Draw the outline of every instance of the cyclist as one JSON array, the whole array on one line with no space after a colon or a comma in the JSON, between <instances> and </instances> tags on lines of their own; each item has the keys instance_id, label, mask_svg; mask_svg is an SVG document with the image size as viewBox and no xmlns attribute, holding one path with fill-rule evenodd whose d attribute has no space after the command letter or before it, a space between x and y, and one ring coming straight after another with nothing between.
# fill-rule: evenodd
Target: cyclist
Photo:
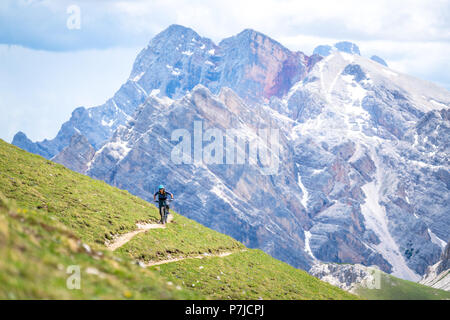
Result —
<instances>
[{"instance_id":1,"label":"cyclist","mask_svg":"<svg viewBox=\"0 0 450 320\"><path fill-rule=\"evenodd\" d=\"M166 213L166 217L169 213L169 204L168 206L167 199L169 195L173 201L174 197L172 193L166 191L164 186L163 185L159 185L158 190L154 195L154 201L156 201L156 196L158 196L158 200L160 216L161 216L161 221L162 225L165 222L163 217L162 208L165 207Z\"/></svg>"}]
</instances>

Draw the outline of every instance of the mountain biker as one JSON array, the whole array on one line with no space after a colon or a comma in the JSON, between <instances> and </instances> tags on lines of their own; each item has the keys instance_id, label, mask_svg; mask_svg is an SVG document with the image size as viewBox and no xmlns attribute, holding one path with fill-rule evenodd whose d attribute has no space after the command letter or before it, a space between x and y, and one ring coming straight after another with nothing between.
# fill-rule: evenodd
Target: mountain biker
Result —
<instances>
[{"instance_id":1,"label":"mountain biker","mask_svg":"<svg viewBox=\"0 0 450 320\"><path fill-rule=\"evenodd\" d=\"M161 209L165 206L167 216L169 213L169 206L167 202L166 201L169 195L173 201L174 197L172 193L166 191L164 186L163 185L159 185L158 190L154 195L154 201L156 201L156 196L158 196L159 211L160 213L161 219L161 223L163 223L163 214Z\"/></svg>"}]
</instances>

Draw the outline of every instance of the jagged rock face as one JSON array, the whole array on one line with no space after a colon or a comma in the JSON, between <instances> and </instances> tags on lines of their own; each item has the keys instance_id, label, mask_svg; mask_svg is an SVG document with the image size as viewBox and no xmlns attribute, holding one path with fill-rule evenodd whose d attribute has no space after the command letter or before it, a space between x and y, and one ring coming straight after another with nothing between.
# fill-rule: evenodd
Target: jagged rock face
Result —
<instances>
[{"instance_id":1,"label":"jagged rock face","mask_svg":"<svg viewBox=\"0 0 450 320\"><path fill-rule=\"evenodd\" d=\"M95 150L84 136L78 133L72 136L69 146L65 148L56 156L51 160L53 161L62 164L71 170L83 173L87 170L87 164L91 161L95 154Z\"/></svg>"},{"instance_id":2,"label":"jagged rock face","mask_svg":"<svg viewBox=\"0 0 450 320\"><path fill-rule=\"evenodd\" d=\"M176 25L172 25L167 29L154 37L146 48L140 52L133 66L130 79L143 88L150 94L152 90L160 90L154 92L161 96L166 96L172 98L178 98L194 88L196 84L218 83L220 79L216 64L218 60L216 53L219 49L210 39L200 37L196 32L191 29Z\"/></svg>"},{"instance_id":3,"label":"jagged rock face","mask_svg":"<svg viewBox=\"0 0 450 320\"><path fill-rule=\"evenodd\" d=\"M273 96L283 96L296 81L303 78L307 71L317 59L311 59L300 52L292 52L274 40L253 30L245 30L237 35L223 40L217 45L207 38L203 38L190 28L174 25L158 35L150 42L149 46L140 53L134 65L130 78L144 87L157 88L159 97L179 98L198 84L202 84L217 94L223 86L231 88L249 104L258 103Z\"/></svg>"},{"instance_id":4,"label":"jagged rock face","mask_svg":"<svg viewBox=\"0 0 450 320\"><path fill-rule=\"evenodd\" d=\"M68 145L73 134L80 132L98 150L112 135L115 130L129 120L139 105L152 95L161 97L180 98L199 84L206 86L214 93L218 93L222 87L230 87L248 103L254 105L267 100L271 97L284 95L296 81L302 79L310 68L320 59L316 56L309 57L300 52L292 52L267 36L252 30L246 30L236 36L223 40L218 46L209 39L201 37L192 29L177 25L172 25L152 39L147 47L138 54L128 81L103 105L87 109L81 107L75 110L70 120L64 124L55 139L32 143L20 135L12 141L29 151L50 159Z\"/></svg>"},{"instance_id":5,"label":"jagged rock face","mask_svg":"<svg viewBox=\"0 0 450 320\"><path fill-rule=\"evenodd\" d=\"M428 268L426 273L420 282L422 284L433 287L439 289L450 291L450 241L446 246L444 251L441 257L440 261L433 265Z\"/></svg>"},{"instance_id":6,"label":"jagged rock face","mask_svg":"<svg viewBox=\"0 0 450 320\"><path fill-rule=\"evenodd\" d=\"M338 52L319 62L305 80L291 90L277 109L285 111L300 123L293 128L295 160L300 169L301 180L309 196L305 201L308 215L313 218L310 242L311 250L317 259L324 261L347 262L355 263L359 260L365 265L377 264L383 270L403 278L417 280L429 264L437 261L442 249L441 240L448 242L450 217L448 211L449 196L447 183L449 122L447 118L450 93L426 82L422 82L391 71L357 55L350 55Z\"/></svg>"},{"instance_id":7,"label":"jagged rock face","mask_svg":"<svg viewBox=\"0 0 450 320\"><path fill-rule=\"evenodd\" d=\"M118 130L112 139L95 156L87 173L91 176L127 190L145 199L152 199L156 185L163 182L176 196L175 210L208 226L230 235L251 247L261 248L278 258L298 267L309 268L309 260L304 254L304 232L303 225L308 224L308 218L299 201L300 190L295 180L296 170L290 158L289 147L283 131L279 142L283 145L279 163L286 163L279 170L279 175L271 176L261 174L258 169L246 162L242 164L175 164L171 159L171 153L175 143L171 141L171 134L175 129L185 128L191 132L195 121L202 121L203 128L216 128L225 133L227 129L241 130L240 138L255 136L258 128L265 127L278 128L277 123L270 115L270 110L261 109L256 113L248 106L230 89L223 89L216 97L204 86L197 86L190 94L177 101L163 100L156 97L149 99L137 112L134 120ZM190 150L190 154L194 154L193 143Z\"/></svg>"},{"instance_id":8,"label":"jagged rock face","mask_svg":"<svg viewBox=\"0 0 450 320\"><path fill-rule=\"evenodd\" d=\"M333 50L333 47L329 45L318 45L313 51L313 53L319 55L323 57L325 57L331 54Z\"/></svg>"},{"instance_id":9,"label":"jagged rock face","mask_svg":"<svg viewBox=\"0 0 450 320\"><path fill-rule=\"evenodd\" d=\"M361 55L360 52L359 47L355 44L347 41L343 41L335 44L334 47L338 49L339 51L344 52L351 54Z\"/></svg>"},{"instance_id":10,"label":"jagged rock face","mask_svg":"<svg viewBox=\"0 0 450 320\"><path fill-rule=\"evenodd\" d=\"M312 265L316 260L374 265L401 278L416 279L425 272L426 267L437 260L441 251L439 239L448 239L448 216L446 212L446 193L441 193L441 201L428 188L439 192L448 180L443 170L437 169L433 178L423 173L445 165L446 144L440 138L446 139L448 123L447 112L433 109L440 106L430 96L446 103L450 101L447 92L398 74L399 80L390 82L384 78L390 73L367 59L336 53L327 60L319 62L304 81L298 82L283 99L272 99L273 109L263 105L259 114L261 123L267 124L267 119L282 130L285 138L281 173L269 181L264 178L243 178L242 168L232 166L222 170L217 166L183 169L169 164L170 144L165 145L172 129L192 127L193 119L204 119L209 126L222 128L238 123L252 124L256 116L244 104L236 102L231 90L221 94L218 102L201 88L179 101L169 101L169 106L163 106L160 99L151 99L124 131L98 154L92 164L89 174L149 199L153 191L150 187L167 180L184 197L178 201L182 212L203 223L233 236L251 246L262 248L277 257L297 266ZM259 209L258 219L265 224L272 225L261 217L275 216L280 213L265 198L285 203L287 214L270 227L242 226L248 214L236 208L248 207L255 211ZM147 139L141 137L131 141L127 136L134 131L154 135ZM110 161L121 150L128 152L125 157ZM240 205L222 204L229 196ZM240 120L230 121L232 112L238 112ZM284 187L281 198L270 193ZM309 233L308 242L300 230L300 225ZM275 238L267 229L274 230L281 227ZM295 248L300 243L304 243L301 255ZM247 203L238 202L242 194L246 195ZM436 152L432 160L427 155L430 149ZM209 195L202 200L198 196L204 192ZM421 179L427 179L427 183L416 185ZM225 185L220 193L215 186ZM413 140L418 146L411 152ZM153 173L142 176L142 171ZM412 96L409 85L414 87ZM291 227L299 220L299 226Z\"/></svg>"},{"instance_id":11,"label":"jagged rock face","mask_svg":"<svg viewBox=\"0 0 450 320\"><path fill-rule=\"evenodd\" d=\"M318 263L312 267L309 271L310 274L322 280L349 292L355 292L355 289L362 287L368 287L376 285L376 280L377 272L381 272L376 267L367 267L359 264L353 265L342 265L327 263Z\"/></svg>"},{"instance_id":12,"label":"jagged rock face","mask_svg":"<svg viewBox=\"0 0 450 320\"><path fill-rule=\"evenodd\" d=\"M319 55L323 57L326 57L333 53L333 52L338 51L348 53L350 54L361 55L359 47L355 44L351 42L347 41L343 41L341 42L336 43L332 46L328 45L320 45L315 48L313 52L315 54Z\"/></svg>"},{"instance_id":13,"label":"jagged rock face","mask_svg":"<svg viewBox=\"0 0 450 320\"><path fill-rule=\"evenodd\" d=\"M223 50L223 55L220 57L223 62L223 66L219 67L221 74L222 85L231 88L242 97L247 100L261 102L261 97L268 99L273 96L281 97L286 93L294 83L303 78L310 66L309 58L301 52L295 53L292 52L263 34L250 30L245 30L236 36L223 40L219 45Z\"/></svg>"},{"instance_id":14,"label":"jagged rock face","mask_svg":"<svg viewBox=\"0 0 450 320\"><path fill-rule=\"evenodd\" d=\"M70 144L71 137L75 134L80 134L86 137L90 144L97 150L108 140L119 125L126 123L132 117L126 111L131 113L135 107L145 101L146 97L141 88L136 87L132 82L128 81L118 90L114 97L110 99L103 105L87 109L83 107L76 108L73 112L69 121L65 122L55 138L51 140L46 140L39 142L31 142L25 135L17 134L11 143L28 151L42 156L49 159L55 156ZM24 138L32 143L23 144Z\"/></svg>"},{"instance_id":15,"label":"jagged rock face","mask_svg":"<svg viewBox=\"0 0 450 320\"><path fill-rule=\"evenodd\" d=\"M450 242L448 243L447 243L446 247L441 257L441 260L439 266L437 270L438 272L442 272L450 269Z\"/></svg>"},{"instance_id":16,"label":"jagged rock face","mask_svg":"<svg viewBox=\"0 0 450 320\"><path fill-rule=\"evenodd\" d=\"M137 58L130 77L114 97L101 107L77 109L54 140L33 144L20 133L15 141L28 150L48 155L56 154L65 147L77 131L97 150L93 160L76 165L87 174L150 200L155 187L164 181L177 195L176 210L210 227L235 237L251 247L257 247L290 264L306 269L319 261L373 265L398 277L415 280L438 260L444 246L450 239L450 217L448 210L450 179L448 171L450 104L450 93L431 84L395 72L374 61L361 57L354 46L344 44L334 47L324 60L316 54L311 57L291 52L269 38L251 30L247 30L216 45L187 28L173 25L153 39ZM203 128L242 129L246 137L254 136L258 128L279 128L281 148L278 175L264 175L253 165L175 164L170 155L178 141L170 141L174 130L186 128L191 134L195 121L202 121ZM67 148L64 153L72 156L76 155Z\"/></svg>"},{"instance_id":17,"label":"jagged rock face","mask_svg":"<svg viewBox=\"0 0 450 320\"><path fill-rule=\"evenodd\" d=\"M30 152L33 153L41 155L47 158L51 158L51 155L45 148L41 147L41 144L34 143L29 139L27 138L26 134L20 131L13 137L12 144Z\"/></svg>"},{"instance_id":18,"label":"jagged rock face","mask_svg":"<svg viewBox=\"0 0 450 320\"><path fill-rule=\"evenodd\" d=\"M386 67L388 67L388 65L385 60L378 56L374 55L370 57L370 59L379 63Z\"/></svg>"}]
</instances>

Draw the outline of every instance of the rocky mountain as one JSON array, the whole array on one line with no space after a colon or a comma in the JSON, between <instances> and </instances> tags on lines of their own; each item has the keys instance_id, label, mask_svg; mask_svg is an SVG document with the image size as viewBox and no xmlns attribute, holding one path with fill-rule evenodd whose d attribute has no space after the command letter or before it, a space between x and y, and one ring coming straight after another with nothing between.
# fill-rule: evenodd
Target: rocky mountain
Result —
<instances>
[{"instance_id":1,"label":"rocky mountain","mask_svg":"<svg viewBox=\"0 0 450 320\"><path fill-rule=\"evenodd\" d=\"M133 193L145 199L151 199L155 186L163 182L176 194L176 210L214 229L232 236L250 247L257 247L294 266L308 270L320 261L372 265L404 279L419 280L429 266L437 262L445 245L450 239L450 217L448 208L450 181L448 169L450 110L450 92L432 84L399 73L360 55L358 47L350 43L337 43L326 56L318 51L311 58L299 52L292 52L267 36L252 30L246 30L215 45L211 40L201 37L191 29L174 25L156 36L136 59L129 79L105 106L76 109L54 140L32 143L22 134L16 135L15 144L30 151L49 157L62 152L54 159L68 166L73 165L81 172ZM231 155L226 147L235 143ZM96 150L93 158L88 145Z\"/></svg>"},{"instance_id":2,"label":"rocky mountain","mask_svg":"<svg viewBox=\"0 0 450 320\"><path fill-rule=\"evenodd\" d=\"M424 274L427 264L423 261L436 261L442 249L442 239L447 242L449 225L447 184L443 173L448 166L448 143L440 139L448 141L449 127L447 116L450 93L429 83L394 72L360 56L337 52L317 64L305 80L296 85L276 107L298 122L291 131L302 183L308 195L304 200L309 215L314 221L311 230L311 249L317 259L324 261L351 262L365 261L365 265L377 264L383 270L408 279L418 279L417 274ZM381 253L382 260L373 253Z\"/></svg>"},{"instance_id":3,"label":"rocky mountain","mask_svg":"<svg viewBox=\"0 0 450 320\"><path fill-rule=\"evenodd\" d=\"M440 261L433 265L428 268L426 274L419 283L435 288L450 291L450 243L448 243L441 257Z\"/></svg>"},{"instance_id":4,"label":"rocky mountain","mask_svg":"<svg viewBox=\"0 0 450 320\"><path fill-rule=\"evenodd\" d=\"M68 145L72 136L78 133L84 135L92 146L97 150L109 139L117 128L130 120L137 107L145 101L152 93L160 97L179 98L191 90L198 84L206 86L214 93L218 93L222 87L230 87L251 105L267 101L273 96L282 97L296 81L301 80L320 57L316 56L309 57L300 52L292 52L277 42L258 32L248 29L235 36L223 40L217 45L209 39L201 37L193 30L179 25L171 25L152 39L147 47L140 52L135 61L130 76L113 97L100 106L90 108L80 107L73 112L69 121L64 123L54 139L33 143L20 131L14 138L12 144L50 159Z\"/></svg>"},{"instance_id":5,"label":"rocky mountain","mask_svg":"<svg viewBox=\"0 0 450 320\"><path fill-rule=\"evenodd\" d=\"M50 160L59 163L63 163L68 168L74 171L81 172L85 172L87 169L87 164L91 161L95 154L95 150L93 147L83 135L77 133L73 135L68 146L63 149L63 150Z\"/></svg>"},{"instance_id":6,"label":"rocky mountain","mask_svg":"<svg viewBox=\"0 0 450 320\"><path fill-rule=\"evenodd\" d=\"M313 54L315 54L319 55L323 57L327 57L328 56L334 52L338 51L347 53L352 54L361 55L359 47L355 44L351 42L347 41L343 41L341 42L336 43L333 45L320 45L316 47L313 51Z\"/></svg>"},{"instance_id":7,"label":"rocky mountain","mask_svg":"<svg viewBox=\"0 0 450 320\"><path fill-rule=\"evenodd\" d=\"M313 54L318 55L322 57L326 57L333 53L338 51L356 55L361 55L359 47L355 44L351 42L347 41L343 41L337 43L333 45L319 45L313 50ZM385 60L380 57L376 55L371 55L370 59L381 64L386 67L389 67Z\"/></svg>"},{"instance_id":8,"label":"rocky mountain","mask_svg":"<svg viewBox=\"0 0 450 320\"><path fill-rule=\"evenodd\" d=\"M368 288L379 289L381 285L379 277L381 272L377 267L369 267L358 264L346 264L342 265L330 263L317 263L309 270L310 274L322 280L349 292L356 292L358 288L363 287Z\"/></svg>"},{"instance_id":9,"label":"rocky mountain","mask_svg":"<svg viewBox=\"0 0 450 320\"><path fill-rule=\"evenodd\" d=\"M88 175L129 191L145 199L152 199L155 187L160 182L164 182L176 196L175 210L216 230L220 230L252 247L261 248L272 255L306 270L310 264L304 254L304 225L309 220L300 203L301 191L296 181L296 168L291 158L289 142L285 131L281 132L279 142L281 151L275 161L280 163L279 175L264 175L261 167L250 164L248 152L241 163L224 164L225 151L219 158L209 157L212 137L206 138L211 133L210 129L218 130L221 136L213 138L227 143L235 138L232 133L237 132L237 138L247 142L252 140L262 128L280 129L274 113L268 107L257 110L247 105L232 89L224 88L215 96L203 85L197 85L190 93L177 100L150 97L136 112L134 120L117 130L113 138L98 151L89 165ZM175 161L173 153L179 137L172 134L180 129L194 134L188 139L187 162L181 164ZM202 161L188 160L196 155L195 126L203 127L200 131ZM242 148L237 154L246 153ZM222 144L216 152L223 150ZM279 197L280 192L285 196ZM269 146L271 150L276 146Z\"/></svg>"},{"instance_id":10,"label":"rocky mountain","mask_svg":"<svg viewBox=\"0 0 450 320\"><path fill-rule=\"evenodd\" d=\"M379 63L386 67L388 67L388 65L385 60L378 56L374 55L370 57L370 59Z\"/></svg>"},{"instance_id":11,"label":"rocky mountain","mask_svg":"<svg viewBox=\"0 0 450 320\"><path fill-rule=\"evenodd\" d=\"M348 264L324 263L318 263L311 268L310 273L316 277L335 286L369 300L448 300L450 297L450 293L438 288L434 288L421 284L401 279L385 273L374 266L369 267L358 264L354 265Z\"/></svg>"}]
</instances>

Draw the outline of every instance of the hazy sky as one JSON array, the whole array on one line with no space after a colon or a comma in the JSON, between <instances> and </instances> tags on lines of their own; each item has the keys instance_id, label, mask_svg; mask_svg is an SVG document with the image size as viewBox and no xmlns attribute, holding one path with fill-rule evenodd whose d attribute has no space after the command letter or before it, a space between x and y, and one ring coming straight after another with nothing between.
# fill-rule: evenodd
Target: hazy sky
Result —
<instances>
[{"instance_id":1,"label":"hazy sky","mask_svg":"<svg viewBox=\"0 0 450 320\"><path fill-rule=\"evenodd\" d=\"M360 48L363 56L380 55L393 69L435 82L450 90L450 0L337 1L327 0L231 0L223 1L203 0L145 0L124 1L102 0L95 1L35 0L1 0L0 8L0 138L10 141L18 130L24 131L31 139L53 138L62 123L68 119L72 110L81 105L88 107L101 104L114 93L127 78L136 55L154 35L174 23L185 25L218 42L247 28L251 28L267 34L292 50L301 50L309 55L318 44L332 44L343 39L355 42ZM80 10L80 29L69 29L67 24L73 16L70 5L76 5Z\"/></svg>"}]
</instances>

